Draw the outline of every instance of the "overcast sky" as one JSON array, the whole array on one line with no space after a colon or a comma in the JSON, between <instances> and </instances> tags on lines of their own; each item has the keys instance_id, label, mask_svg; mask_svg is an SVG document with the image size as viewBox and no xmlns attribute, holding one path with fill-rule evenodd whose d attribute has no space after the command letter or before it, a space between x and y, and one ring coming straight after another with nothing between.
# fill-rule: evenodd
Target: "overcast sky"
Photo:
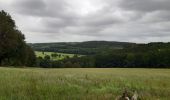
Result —
<instances>
[{"instance_id":1,"label":"overcast sky","mask_svg":"<svg viewBox=\"0 0 170 100\"><path fill-rule=\"evenodd\" d=\"M102 40L115 41L138 42L160 42L164 41L165 42L170 41L170 0L0 0L0 10L4 10L10 13L13 18L16 22L18 29L21 30L26 37L26 41L30 43L45 42L62 42L79 41Z\"/></svg>"}]
</instances>

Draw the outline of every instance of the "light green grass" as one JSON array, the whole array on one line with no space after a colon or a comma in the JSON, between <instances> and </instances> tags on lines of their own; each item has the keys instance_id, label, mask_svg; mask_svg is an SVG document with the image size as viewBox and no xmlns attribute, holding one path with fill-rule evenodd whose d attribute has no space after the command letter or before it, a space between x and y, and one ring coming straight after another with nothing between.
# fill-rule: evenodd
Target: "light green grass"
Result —
<instances>
[{"instance_id":1,"label":"light green grass","mask_svg":"<svg viewBox=\"0 0 170 100\"><path fill-rule=\"evenodd\" d=\"M38 57L42 57L43 58L47 55L49 55L50 56L52 60L60 60L66 58L67 56L71 58L72 56L73 58L74 54L70 54L62 53L58 53L56 52L56 54L60 54L62 56L60 57L51 57L51 54L54 54L55 52L44 52L44 55L43 52L35 51L36 56Z\"/></svg>"},{"instance_id":2,"label":"light green grass","mask_svg":"<svg viewBox=\"0 0 170 100\"><path fill-rule=\"evenodd\" d=\"M170 69L51 69L29 68L0 68L0 100L114 100L117 96L121 94L124 88L131 90L137 90L142 100L170 100Z\"/></svg>"}]
</instances>

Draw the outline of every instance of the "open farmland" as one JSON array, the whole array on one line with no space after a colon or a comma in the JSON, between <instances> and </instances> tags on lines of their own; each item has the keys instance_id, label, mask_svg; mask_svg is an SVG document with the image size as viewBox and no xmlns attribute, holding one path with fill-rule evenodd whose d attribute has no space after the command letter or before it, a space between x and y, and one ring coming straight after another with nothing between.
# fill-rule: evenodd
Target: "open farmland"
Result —
<instances>
[{"instance_id":1,"label":"open farmland","mask_svg":"<svg viewBox=\"0 0 170 100\"><path fill-rule=\"evenodd\" d=\"M0 99L3 100L114 100L117 96L121 94L125 87L130 90L136 90L139 95L141 100L169 100L170 96L170 69L94 69L52 69L30 68L0 68Z\"/></svg>"},{"instance_id":2,"label":"open farmland","mask_svg":"<svg viewBox=\"0 0 170 100\"><path fill-rule=\"evenodd\" d=\"M45 52L35 51L35 53L37 57L42 57L43 59L46 55L51 56L49 57L53 60L61 60L68 57L71 58L75 55L73 54L60 53L54 52ZM52 57L52 54L56 54L56 56L54 57ZM82 55L77 55L80 56Z\"/></svg>"}]
</instances>

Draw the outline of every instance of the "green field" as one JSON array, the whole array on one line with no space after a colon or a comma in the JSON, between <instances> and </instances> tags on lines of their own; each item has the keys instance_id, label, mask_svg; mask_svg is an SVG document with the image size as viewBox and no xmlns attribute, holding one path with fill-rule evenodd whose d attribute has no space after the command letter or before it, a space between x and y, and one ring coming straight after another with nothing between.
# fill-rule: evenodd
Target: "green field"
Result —
<instances>
[{"instance_id":1,"label":"green field","mask_svg":"<svg viewBox=\"0 0 170 100\"><path fill-rule=\"evenodd\" d=\"M0 68L0 100L114 100L114 98L121 94L124 88L131 90L137 90L140 96L141 100L170 100L170 69L52 69L30 68Z\"/></svg>"},{"instance_id":2,"label":"green field","mask_svg":"<svg viewBox=\"0 0 170 100\"><path fill-rule=\"evenodd\" d=\"M43 58L47 55L49 55L50 56L52 60L59 60L63 59L67 57L71 57L70 58L74 56L74 54L70 54L62 53L48 52L45 52L35 51L36 56L38 57L42 57ZM51 54L55 54L62 55L59 57L60 56L55 57L51 57ZM79 56L80 56L80 55L79 54Z\"/></svg>"}]
</instances>

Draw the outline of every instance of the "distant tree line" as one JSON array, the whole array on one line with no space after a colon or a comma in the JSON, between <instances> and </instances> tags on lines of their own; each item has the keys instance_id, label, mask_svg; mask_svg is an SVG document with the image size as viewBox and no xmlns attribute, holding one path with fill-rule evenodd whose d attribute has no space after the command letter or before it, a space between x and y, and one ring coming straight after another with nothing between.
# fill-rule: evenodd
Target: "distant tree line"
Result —
<instances>
[{"instance_id":1,"label":"distant tree line","mask_svg":"<svg viewBox=\"0 0 170 100\"><path fill-rule=\"evenodd\" d=\"M11 17L9 14L2 10L1 12L0 10L0 66L34 66L36 63L36 58L34 52L31 48L31 47L26 44L24 40L25 40L25 38L21 31L18 30L15 24L15 22Z\"/></svg>"},{"instance_id":2,"label":"distant tree line","mask_svg":"<svg viewBox=\"0 0 170 100\"><path fill-rule=\"evenodd\" d=\"M29 44L33 49L37 51L54 52L66 53L73 54L89 55L93 55L106 50L109 49L121 49L125 47L127 47L134 44L135 43L121 42L117 42L101 41L89 41L85 42L69 42L53 43L41 43Z\"/></svg>"}]
</instances>

